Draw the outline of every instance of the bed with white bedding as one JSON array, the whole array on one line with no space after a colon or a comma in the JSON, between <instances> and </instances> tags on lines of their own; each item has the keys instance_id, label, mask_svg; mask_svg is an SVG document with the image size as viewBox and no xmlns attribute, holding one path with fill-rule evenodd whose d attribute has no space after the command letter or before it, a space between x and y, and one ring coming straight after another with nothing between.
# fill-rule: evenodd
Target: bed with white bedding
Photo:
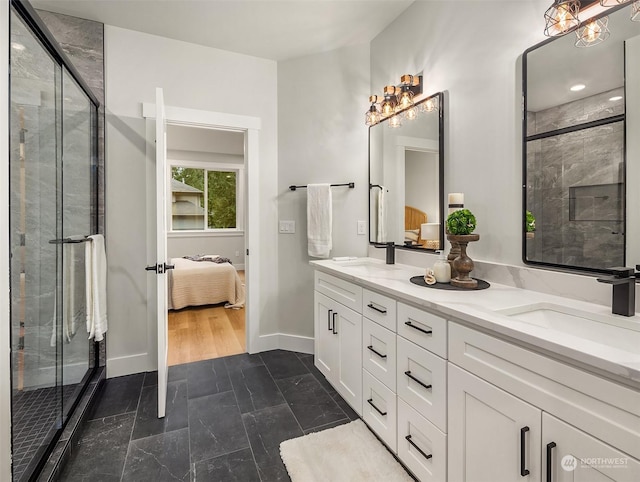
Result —
<instances>
[{"instance_id":1,"label":"bed with white bedding","mask_svg":"<svg viewBox=\"0 0 640 482\"><path fill-rule=\"evenodd\" d=\"M182 258L172 258L170 263L175 266L173 270L169 270L169 309L181 309L188 306L197 306L213 304L226 303L225 308L241 308L245 301L245 288L234 266L227 262L223 263L216 263L208 260L198 261ZM219 257L216 255L207 255L202 258L212 259Z\"/></svg>"}]
</instances>

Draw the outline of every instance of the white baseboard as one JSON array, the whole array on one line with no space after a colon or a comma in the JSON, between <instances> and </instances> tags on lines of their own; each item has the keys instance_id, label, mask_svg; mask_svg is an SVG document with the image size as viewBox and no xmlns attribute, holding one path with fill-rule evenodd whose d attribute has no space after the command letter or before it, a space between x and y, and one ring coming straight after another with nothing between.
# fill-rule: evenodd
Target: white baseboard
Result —
<instances>
[{"instance_id":1,"label":"white baseboard","mask_svg":"<svg viewBox=\"0 0 640 482\"><path fill-rule=\"evenodd\" d=\"M303 353L314 354L314 338L280 333L274 333L276 334L261 335L258 342L259 352L279 349Z\"/></svg>"},{"instance_id":2,"label":"white baseboard","mask_svg":"<svg viewBox=\"0 0 640 482\"><path fill-rule=\"evenodd\" d=\"M284 350L310 354L314 354L314 338L302 336L279 333L265 335L259 336L258 347L258 352L280 349ZM147 353L143 353L129 356L116 358L108 358L106 363L107 371L106 378L111 378L156 370L156 366L150 367L149 357Z\"/></svg>"},{"instance_id":3,"label":"white baseboard","mask_svg":"<svg viewBox=\"0 0 640 482\"><path fill-rule=\"evenodd\" d=\"M147 353L142 353L134 355L116 358L108 358L106 364L107 372L106 377L111 378L145 372L157 369L155 368L149 368L149 357Z\"/></svg>"}]
</instances>

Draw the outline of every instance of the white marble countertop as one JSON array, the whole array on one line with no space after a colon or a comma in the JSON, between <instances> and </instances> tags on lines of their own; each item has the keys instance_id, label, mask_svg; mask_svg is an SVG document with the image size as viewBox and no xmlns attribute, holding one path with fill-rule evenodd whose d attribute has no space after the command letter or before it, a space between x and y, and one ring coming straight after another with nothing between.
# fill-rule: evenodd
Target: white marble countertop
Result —
<instances>
[{"instance_id":1,"label":"white marble countertop","mask_svg":"<svg viewBox=\"0 0 640 482\"><path fill-rule=\"evenodd\" d=\"M492 283L489 289L459 291L435 289L414 284L409 281L411 277L424 274L424 269L402 264L386 265L384 261L372 258L359 258L348 261L318 260L309 262L316 269L391 296L438 312L448 319L458 321L510 340L566 362L572 363L601 375L640 388L640 316L626 317L612 314L609 307L528 290ZM604 327L604 333L612 333L610 337L582 330L577 334L520 321L499 311L538 303L547 303L585 312L602 323L596 323L597 327Z\"/></svg>"}]
</instances>

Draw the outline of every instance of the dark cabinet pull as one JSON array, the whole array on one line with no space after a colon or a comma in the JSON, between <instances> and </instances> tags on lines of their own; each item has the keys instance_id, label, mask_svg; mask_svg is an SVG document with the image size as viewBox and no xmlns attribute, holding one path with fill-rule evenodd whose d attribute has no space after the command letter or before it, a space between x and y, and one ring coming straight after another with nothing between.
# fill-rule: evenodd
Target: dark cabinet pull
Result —
<instances>
[{"instance_id":1,"label":"dark cabinet pull","mask_svg":"<svg viewBox=\"0 0 640 482\"><path fill-rule=\"evenodd\" d=\"M328 310L328 331L332 331L331 324L331 315L333 312L333 310Z\"/></svg>"},{"instance_id":2,"label":"dark cabinet pull","mask_svg":"<svg viewBox=\"0 0 640 482\"><path fill-rule=\"evenodd\" d=\"M556 447L556 443L554 442L550 442L546 447L546 456L547 460L546 473L546 482L552 482L552 467L553 469L552 460L552 450Z\"/></svg>"},{"instance_id":3,"label":"dark cabinet pull","mask_svg":"<svg viewBox=\"0 0 640 482\"><path fill-rule=\"evenodd\" d=\"M432 387L432 385L427 385L415 377L411 374L411 371L405 371L405 375L416 382L417 383L427 389L431 389Z\"/></svg>"},{"instance_id":4,"label":"dark cabinet pull","mask_svg":"<svg viewBox=\"0 0 640 482\"><path fill-rule=\"evenodd\" d=\"M387 310L382 310L373 305L373 303L371 303L366 306L382 314L386 314L387 312Z\"/></svg>"},{"instance_id":5,"label":"dark cabinet pull","mask_svg":"<svg viewBox=\"0 0 640 482\"><path fill-rule=\"evenodd\" d=\"M427 454L419 447L412 441L412 435L408 434L410 435L405 436L405 438L421 455L427 459L428 459L432 458L432 454Z\"/></svg>"},{"instance_id":6,"label":"dark cabinet pull","mask_svg":"<svg viewBox=\"0 0 640 482\"><path fill-rule=\"evenodd\" d=\"M526 434L531 429L527 426L521 428L520 433L520 474L522 477L529 476L530 472L526 467Z\"/></svg>"},{"instance_id":7,"label":"dark cabinet pull","mask_svg":"<svg viewBox=\"0 0 640 482\"><path fill-rule=\"evenodd\" d=\"M377 355L381 358L387 358L387 355L384 355L375 350L372 345L366 347L368 348L368 349Z\"/></svg>"},{"instance_id":8,"label":"dark cabinet pull","mask_svg":"<svg viewBox=\"0 0 640 482\"><path fill-rule=\"evenodd\" d=\"M380 415L385 416L387 415L387 412L383 412L373 403L373 399L368 399L367 401Z\"/></svg>"},{"instance_id":9,"label":"dark cabinet pull","mask_svg":"<svg viewBox=\"0 0 640 482\"><path fill-rule=\"evenodd\" d=\"M406 325L419 331L426 334L432 334L432 330L425 330L412 324L411 321L406 321L405 324Z\"/></svg>"},{"instance_id":10,"label":"dark cabinet pull","mask_svg":"<svg viewBox=\"0 0 640 482\"><path fill-rule=\"evenodd\" d=\"M333 325L332 330L333 334L338 334L336 326L336 316L339 314L336 312L334 312L332 316L333 318Z\"/></svg>"}]
</instances>

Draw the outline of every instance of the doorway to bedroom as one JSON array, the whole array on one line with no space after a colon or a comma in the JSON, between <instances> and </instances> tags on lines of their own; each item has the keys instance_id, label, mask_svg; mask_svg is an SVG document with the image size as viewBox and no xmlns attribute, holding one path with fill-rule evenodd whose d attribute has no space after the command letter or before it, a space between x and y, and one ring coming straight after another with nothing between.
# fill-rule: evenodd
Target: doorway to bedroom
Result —
<instances>
[{"instance_id":1,"label":"doorway to bedroom","mask_svg":"<svg viewBox=\"0 0 640 482\"><path fill-rule=\"evenodd\" d=\"M169 191L167 198L167 252L170 263L176 267L170 273L168 293L168 366L227 356L246 352L246 328L245 309L246 291L245 268L245 243L246 183L245 132L169 123L167 127L167 183Z\"/></svg>"}]
</instances>

